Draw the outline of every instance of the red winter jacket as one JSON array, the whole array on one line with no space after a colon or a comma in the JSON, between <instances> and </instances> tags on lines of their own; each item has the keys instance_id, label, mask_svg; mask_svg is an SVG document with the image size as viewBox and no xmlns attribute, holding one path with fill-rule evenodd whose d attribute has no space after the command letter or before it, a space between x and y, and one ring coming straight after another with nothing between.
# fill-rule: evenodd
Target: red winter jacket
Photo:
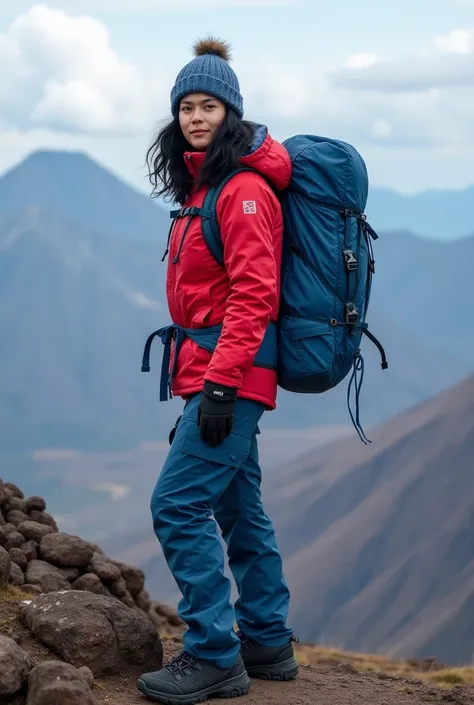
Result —
<instances>
[{"instance_id":1,"label":"red winter jacket","mask_svg":"<svg viewBox=\"0 0 474 705\"><path fill-rule=\"evenodd\" d=\"M167 277L167 296L170 315L173 322L185 328L199 328L224 324L215 353L208 352L186 336L181 347L172 385L173 396L185 397L202 389L204 380L236 388L239 396L262 402L269 409L275 409L277 389L276 372L252 365L270 320L276 321L279 313L280 273L283 229L280 203L266 180L253 172L242 172L231 179L221 193L217 206L217 214L224 250L225 268L219 265L208 250L201 231L201 219L195 216L182 239L189 217L177 219L170 238ZM291 161L285 148L269 136L265 128L259 128L260 143L240 160L242 164L256 169L280 189L288 187L291 176ZM204 152L186 152L184 158L191 173L195 178L205 158ZM189 196L184 206L202 206L207 188L203 188Z\"/></svg>"}]
</instances>

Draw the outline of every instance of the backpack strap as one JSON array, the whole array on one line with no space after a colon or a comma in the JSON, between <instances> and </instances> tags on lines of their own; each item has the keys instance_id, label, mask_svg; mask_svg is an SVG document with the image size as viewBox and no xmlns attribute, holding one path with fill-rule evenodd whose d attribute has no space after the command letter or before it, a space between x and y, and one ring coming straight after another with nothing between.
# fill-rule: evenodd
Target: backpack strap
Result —
<instances>
[{"instance_id":1,"label":"backpack strap","mask_svg":"<svg viewBox=\"0 0 474 705\"><path fill-rule=\"evenodd\" d=\"M255 170L249 167L242 167L233 171L229 174L216 186L209 188L206 194L201 211L202 221L202 231L207 247L214 258L220 265L224 265L224 259L223 246L217 216L217 203L220 195L223 189L230 180L237 174L246 171L251 171L255 172Z\"/></svg>"}]
</instances>

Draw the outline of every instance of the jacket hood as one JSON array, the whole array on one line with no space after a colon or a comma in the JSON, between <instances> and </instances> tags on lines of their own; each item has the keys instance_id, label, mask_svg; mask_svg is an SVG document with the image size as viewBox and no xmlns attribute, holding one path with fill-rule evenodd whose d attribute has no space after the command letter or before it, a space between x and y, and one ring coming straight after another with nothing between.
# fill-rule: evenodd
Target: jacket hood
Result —
<instances>
[{"instance_id":1,"label":"jacket hood","mask_svg":"<svg viewBox=\"0 0 474 705\"><path fill-rule=\"evenodd\" d=\"M280 143L272 138L265 125L255 125L255 132L253 141L248 153L239 159L242 166L248 166L257 171L270 181L279 191L288 187L291 180L292 168L291 159L285 147ZM205 158L205 152L189 152L183 154L187 165L192 175L196 178Z\"/></svg>"}]
</instances>

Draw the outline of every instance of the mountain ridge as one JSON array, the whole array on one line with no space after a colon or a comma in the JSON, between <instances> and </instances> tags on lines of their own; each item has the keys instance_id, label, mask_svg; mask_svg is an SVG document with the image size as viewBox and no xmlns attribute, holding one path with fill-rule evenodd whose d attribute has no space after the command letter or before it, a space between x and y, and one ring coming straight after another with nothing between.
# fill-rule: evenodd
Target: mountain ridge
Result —
<instances>
[{"instance_id":1,"label":"mountain ridge","mask_svg":"<svg viewBox=\"0 0 474 705\"><path fill-rule=\"evenodd\" d=\"M474 184L460 189L431 188L411 194L404 193L384 187L370 186L366 211L369 221L377 231L394 230L409 230L425 240L433 240L441 242L463 239L473 233L470 205L474 197ZM135 194L137 200L142 199L158 211L158 215L150 209L150 215L141 223L139 218L133 225L130 213L125 213L125 217L119 218L113 223L117 231L131 236L137 229L142 233L141 237L148 237L155 218L159 220L160 224L169 223L168 208L160 201L150 199L148 190L132 183L84 150L71 150L44 148L30 151L24 158L8 168L0 176L0 193L1 184L13 180L18 171L27 171L31 174L33 183L40 184L40 191L45 195L41 179L42 172L50 168L52 159L56 162L55 167L61 174L65 160L76 163L80 184L85 175L93 175L92 165L106 173L112 178L122 183ZM9 203L0 197L0 211ZM117 202L117 210L121 210L122 205ZM93 214L100 222L99 214ZM126 203L131 200L126 196Z\"/></svg>"},{"instance_id":2,"label":"mountain ridge","mask_svg":"<svg viewBox=\"0 0 474 705\"><path fill-rule=\"evenodd\" d=\"M126 183L116 174L83 151L37 150L0 176L0 213L11 214L32 205L48 210L91 230L131 237L140 240L151 240L165 237L165 231L169 226L169 215L152 200L133 186Z\"/></svg>"},{"instance_id":3,"label":"mountain ridge","mask_svg":"<svg viewBox=\"0 0 474 705\"><path fill-rule=\"evenodd\" d=\"M266 492L266 504L269 514L275 517L280 547L286 563L293 596L292 620L302 640L334 642L344 648L383 651L398 657L409 652L420 659L436 653L443 662L453 663L472 654L474 643L472 636L474 587L464 590L466 575L473 571L474 502L469 491L471 460L474 454L474 377L469 376L460 383L373 430L372 447L360 448L350 438L318 450L317 456L310 453L274 470Z\"/></svg>"}]
</instances>

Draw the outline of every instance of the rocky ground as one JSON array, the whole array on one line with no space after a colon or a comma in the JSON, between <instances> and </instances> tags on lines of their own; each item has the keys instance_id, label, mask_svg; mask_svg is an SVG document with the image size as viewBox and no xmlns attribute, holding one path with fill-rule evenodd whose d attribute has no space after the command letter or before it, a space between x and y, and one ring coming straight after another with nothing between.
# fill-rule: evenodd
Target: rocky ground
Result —
<instances>
[{"instance_id":1,"label":"rocky ground","mask_svg":"<svg viewBox=\"0 0 474 705\"><path fill-rule=\"evenodd\" d=\"M145 588L143 571L106 557L99 547L59 531L42 498L25 498L18 487L0 480L0 704L5 705L141 705L148 701L135 688L136 677L145 670L159 668L181 650L182 621L171 607L152 601ZM383 670L382 660L370 670L358 668L341 654L307 666L309 649L306 645L297 652L302 666L297 679L289 683L252 682L250 694L238 701L252 705L311 705L319 703L326 705L409 705L420 703L474 705L474 688L467 684L449 685L449 678L442 688L406 673L399 675Z\"/></svg>"}]
</instances>

